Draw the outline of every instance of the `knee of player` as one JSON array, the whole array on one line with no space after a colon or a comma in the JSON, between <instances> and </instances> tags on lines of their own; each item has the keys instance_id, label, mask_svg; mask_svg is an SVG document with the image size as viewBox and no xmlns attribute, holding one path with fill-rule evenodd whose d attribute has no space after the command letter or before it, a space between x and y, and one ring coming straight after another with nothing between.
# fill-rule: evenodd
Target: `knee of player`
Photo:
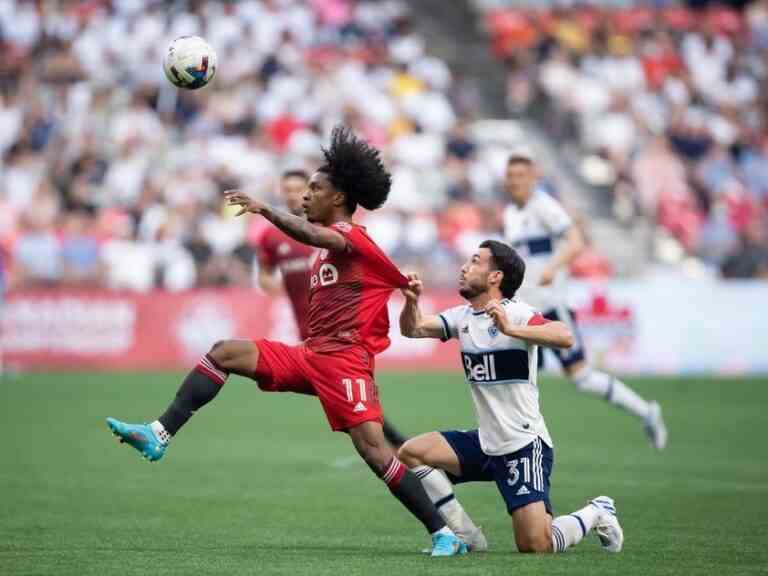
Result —
<instances>
[{"instance_id":1,"label":"knee of player","mask_svg":"<svg viewBox=\"0 0 768 576\"><path fill-rule=\"evenodd\" d=\"M551 535L541 534L525 534L521 535L516 535L515 539L517 548L520 553L547 553L552 552L552 548Z\"/></svg>"},{"instance_id":2,"label":"knee of player","mask_svg":"<svg viewBox=\"0 0 768 576\"><path fill-rule=\"evenodd\" d=\"M420 451L418 450L418 446L416 442L411 440L407 441L398 449L397 454L398 459L410 468L423 464Z\"/></svg>"}]
</instances>

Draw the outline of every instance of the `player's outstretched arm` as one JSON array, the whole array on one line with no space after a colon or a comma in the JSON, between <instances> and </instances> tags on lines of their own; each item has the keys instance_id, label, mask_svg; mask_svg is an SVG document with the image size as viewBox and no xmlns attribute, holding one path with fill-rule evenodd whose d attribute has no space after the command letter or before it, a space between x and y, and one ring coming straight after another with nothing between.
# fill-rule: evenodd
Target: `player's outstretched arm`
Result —
<instances>
[{"instance_id":1,"label":"player's outstretched arm","mask_svg":"<svg viewBox=\"0 0 768 576\"><path fill-rule=\"evenodd\" d=\"M263 202L250 198L245 192L238 190L225 191L224 196L229 205L240 206L240 210L236 216L240 216L248 212L261 215L294 239L305 244L334 251L341 251L347 249L347 241L342 234L326 227L313 224L301 217L277 209Z\"/></svg>"},{"instance_id":2,"label":"player's outstretched arm","mask_svg":"<svg viewBox=\"0 0 768 576\"><path fill-rule=\"evenodd\" d=\"M567 325L562 322L541 319L541 323L535 322L524 325L516 325L511 322L501 304L493 299L486 307L486 311L493 319L499 330L506 335L529 343L548 347L561 348L570 348L574 342L573 336ZM541 318L539 315L533 318Z\"/></svg>"},{"instance_id":3,"label":"player's outstretched arm","mask_svg":"<svg viewBox=\"0 0 768 576\"><path fill-rule=\"evenodd\" d=\"M443 324L438 316L424 316L419 308L418 301L423 289L423 285L417 274L408 274L409 286L401 291L405 297L405 304L400 316L400 328L403 335L410 338L442 338L445 336L443 330Z\"/></svg>"}]
</instances>

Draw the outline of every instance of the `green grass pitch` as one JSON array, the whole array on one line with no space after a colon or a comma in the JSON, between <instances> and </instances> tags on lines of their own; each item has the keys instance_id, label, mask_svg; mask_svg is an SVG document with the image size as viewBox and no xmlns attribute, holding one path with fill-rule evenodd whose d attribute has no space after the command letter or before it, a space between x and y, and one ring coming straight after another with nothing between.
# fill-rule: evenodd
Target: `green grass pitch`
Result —
<instances>
[{"instance_id":1,"label":"green grass pitch","mask_svg":"<svg viewBox=\"0 0 768 576\"><path fill-rule=\"evenodd\" d=\"M315 398L261 393L248 380L232 378L215 402L201 411L177 438L162 462L150 465L112 437L103 421L109 415L131 421L155 418L176 390L179 374L64 375L37 374L4 379L0 386L0 574L187 575L191 574L386 575L518 574L523 575L768 574L768 452L765 433L768 379L630 379L639 391L662 402L670 431L670 445L664 453L655 453L648 445L636 420L595 398L581 395L562 379L542 378L542 407L557 445L552 497L557 513L568 513L596 494L614 496L626 534L625 550L617 556L604 553L593 535L562 556L525 556L514 552L510 521L492 483L458 487L458 495L475 520L484 526L492 549L488 554L433 560L419 554L428 541L421 528L356 458L346 435L331 433ZM387 414L407 433L474 426L469 394L458 374L427 374L380 374L379 381Z\"/></svg>"}]
</instances>

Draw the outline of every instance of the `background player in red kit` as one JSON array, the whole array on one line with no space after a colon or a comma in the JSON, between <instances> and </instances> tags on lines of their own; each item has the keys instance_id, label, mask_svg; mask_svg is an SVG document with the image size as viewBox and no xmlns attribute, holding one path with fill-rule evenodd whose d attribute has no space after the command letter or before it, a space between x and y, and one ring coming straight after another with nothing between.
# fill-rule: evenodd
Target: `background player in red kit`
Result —
<instances>
[{"instance_id":1,"label":"background player in red kit","mask_svg":"<svg viewBox=\"0 0 768 576\"><path fill-rule=\"evenodd\" d=\"M152 461L162 458L171 439L197 410L212 400L232 373L256 379L261 390L317 394L333 431L347 431L358 453L408 510L420 520L432 537L432 556L449 556L467 552L467 546L446 525L419 480L399 460L382 433L382 412L374 379L374 356L389 347L387 302L393 290L406 288L409 282L363 230L350 220L358 205L373 211L385 203L392 182L377 151L341 126L333 130L331 146L323 151L325 162L312 176L303 199L306 219L273 208L239 191L224 193L230 205L242 206L238 216L249 212L261 215L298 241L317 248L311 272L308 316L308 339L297 347L269 340L232 340L217 342L185 379L168 409L151 424L128 424L109 417L106 422L114 434Z\"/></svg>"},{"instance_id":2,"label":"background player in red kit","mask_svg":"<svg viewBox=\"0 0 768 576\"><path fill-rule=\"evenodd\" d=\"M275 226L268 226L258 241L259 275L259 285L267 294L276 295L284 289L291 303L300 337L302 341L308 338L308 309L310 282L310 258L315 248L299 242ZM283 173L280 183L280 194L288 211L294 215L304 217L303 199L305 190L309 183L309 174L302 170L291 170ZM383 425L385 437L396 448L402 445L407 439L385 417Z\"/></svg>"},{"instance_id":3,"label":"background player in red kit","mask_svg":"<svg viewBox=\"0 0 768 576\"><path fill-rule=\"evenodd\" d=\"M307 326L310 270L310 258L314 250L312 246L299 242L275 226L268 226L258 241L259 279L260 286L267 294L276 295L284 289L291 304L301 340L305 340L308 336ZM304 170L293 170L283 173L280 184L280 194L288 211L292 214L300 217L304 217L303 199L310 177Z\"/></svg>"}]
</instances>

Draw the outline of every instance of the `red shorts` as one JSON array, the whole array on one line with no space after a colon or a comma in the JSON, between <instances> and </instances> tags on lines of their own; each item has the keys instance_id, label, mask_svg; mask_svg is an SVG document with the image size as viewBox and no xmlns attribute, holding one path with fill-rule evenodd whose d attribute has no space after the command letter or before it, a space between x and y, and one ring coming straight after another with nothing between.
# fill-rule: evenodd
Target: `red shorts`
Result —
<instances>
[{"instance_id":1,"label":"red shorts","mask_svg":"<svg viewBox=\"0 0 768 576\"><path fill-rule=\"evenodd\" d=\"M333 431L343 431L367 421L383 422L382 411L373 374L373 357L362 347L354 346L338 352L328 353L315 352L303 345L291 346L279 342L264 339L255 341L259 351L258 365L253 377L261 390L268 391L301 393L318 396Z\"/></svg>"}]
</instances>

